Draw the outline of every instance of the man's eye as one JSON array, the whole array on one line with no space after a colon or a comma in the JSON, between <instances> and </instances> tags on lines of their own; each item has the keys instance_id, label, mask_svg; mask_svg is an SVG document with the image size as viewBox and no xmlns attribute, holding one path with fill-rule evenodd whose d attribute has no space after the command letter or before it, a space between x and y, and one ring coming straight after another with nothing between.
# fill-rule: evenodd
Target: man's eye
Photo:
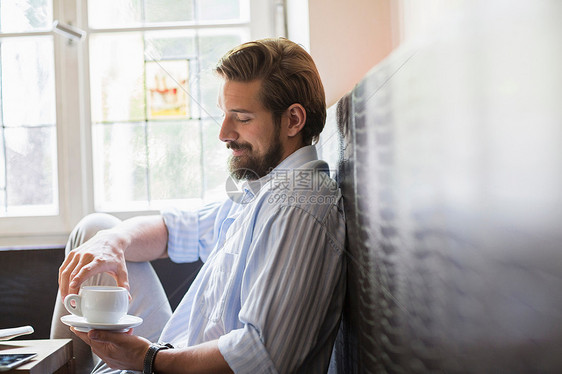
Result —
<instances>
[{"instance_id":1,"label":"man's eye","mask_svg":"<svg viewBox=\"0 0 562 374\"><path fill-rule=\"evenodd\" d=\"M238 121L242 123L246 123L250 121L250 119L248 118L242 118L238 117L237 120Z\"/></svg>"}]
</instances>

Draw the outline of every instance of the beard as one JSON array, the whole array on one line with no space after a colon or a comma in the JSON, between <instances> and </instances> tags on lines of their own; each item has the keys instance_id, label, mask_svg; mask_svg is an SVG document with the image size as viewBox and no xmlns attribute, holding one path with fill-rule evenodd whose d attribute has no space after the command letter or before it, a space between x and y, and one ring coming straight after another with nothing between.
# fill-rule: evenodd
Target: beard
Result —
<instances>
[{"instance_id":1,"label":"beard","mask_svg":"<svg viewBox=\"0 0 562 374\"><path fill-rule=\"evenodd\" d=\"M279 138L278 134L275 134L266 153L262 156L252 154L253 147L248 143L238 143L234 141L227 144L227 148L234 149L246 149L246 154L239 156L230 156L228 163L229 171L232 177L237 180L256 180L266 175L274 168L278 165L281 160L283 153L283 148Z\"/></svg>"}]
</instances>

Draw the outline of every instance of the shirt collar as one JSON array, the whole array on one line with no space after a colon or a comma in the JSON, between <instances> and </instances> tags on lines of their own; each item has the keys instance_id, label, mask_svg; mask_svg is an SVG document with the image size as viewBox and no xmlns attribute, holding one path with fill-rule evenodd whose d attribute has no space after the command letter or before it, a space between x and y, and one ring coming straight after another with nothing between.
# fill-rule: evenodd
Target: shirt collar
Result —
<instances>
[{"instance_id":1,"label":"shirt collar","mask_svg":"<svg viewBox=\"0 0 562 374\"><path fill-rule=\"evenodd\" d=\"M316 147L313 145L309 145L299 149L294 152L281 162L278 166L273 169L273 172L280 170L289 170L297 168L308 162L313 161L318 159ZM268 176L272 174L273 173L269 173Z\"/></svg>"}]
</instances>

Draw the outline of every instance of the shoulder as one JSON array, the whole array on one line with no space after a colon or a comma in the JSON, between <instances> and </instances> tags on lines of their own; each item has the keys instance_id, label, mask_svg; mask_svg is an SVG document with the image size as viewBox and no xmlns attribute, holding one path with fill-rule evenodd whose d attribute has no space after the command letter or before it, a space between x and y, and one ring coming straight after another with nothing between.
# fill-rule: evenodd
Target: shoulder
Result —
<instances>
[{"instance_id":1,"label":"shoulder","mask_svg":"<svg viewBox=\"0 0 562 374\"><path fill-rule=\"evenodd\" d=\"M265 195L275 202L281 205L286 205L297 206L307 210L312 208L316 208L320 205L328 207L336 206L341 198L341 193L336 181L330 177L328 167L326 163L319 160L306 163L298 168L274 170L271 178L265 190Z\"/></svg>"},{"instance_id":2,"label":"shoulder","mask_svg":"<svg viewBox=\"0 0 562 374\"><path fill-rule=\"evenodd\" d=\"M313 161L292 169L275 169L268 180L262 187L256 197L255 206L259 211L258 215L268 217L279 215L286 218L290 215L295 215L308 222L314 221L330 230L338 231L345 227L342 194L336 182L330 177L326 163L322 161Z\"/></svg>"}]
</instances>

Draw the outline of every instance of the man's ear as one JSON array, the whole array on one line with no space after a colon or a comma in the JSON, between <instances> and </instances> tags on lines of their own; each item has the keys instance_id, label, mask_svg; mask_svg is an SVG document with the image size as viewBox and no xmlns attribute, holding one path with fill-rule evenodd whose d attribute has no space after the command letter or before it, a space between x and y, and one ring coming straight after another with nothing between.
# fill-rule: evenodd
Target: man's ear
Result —
<instances>
[{"instance_id":1,"label":"man's ear","mask_svg":"<svg viewBox=\"0 0 562 374\"><path fill-rule=\"evenodd\" d=\"M288 127L288 133L287 133L289 137L293 137L297 135L301 131L304 126L306 122L306 109L300 104L296 103L293 104L287 109L286 114L289 120Z\"/></svg>"}]
</instances>

